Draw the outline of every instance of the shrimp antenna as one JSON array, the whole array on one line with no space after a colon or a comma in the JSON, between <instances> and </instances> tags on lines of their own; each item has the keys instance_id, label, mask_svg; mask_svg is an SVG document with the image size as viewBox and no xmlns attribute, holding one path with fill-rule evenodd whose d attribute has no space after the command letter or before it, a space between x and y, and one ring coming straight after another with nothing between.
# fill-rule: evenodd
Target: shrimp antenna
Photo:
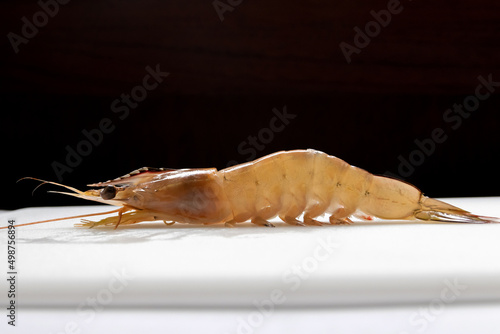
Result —
<instances>
[{"instance_id":1,"label":"shrimp antenna","mask_svg":"<svg viewBox=\"0 0 500 334\"><path fill-rule=\"evenodd\" d=\"M65 185L50 181L48 181L32 177L23 177L16 182L18 182L22 180L29 179L42 182L33 190L32 194L41 186L45 184L52 184L58 186L63 187L69 190L73 191L73 193L69 193L54 191L48 191L54 193L60 193L73 196L80 197L77 195L81 195L85 196L85 193L73 187ZM81 215L59 218L53 219L34 222L22 224L14 225L14 227L18 227L37 224L65 220L69 219L82 218L92 216L102 215L107 214L118 212L121 210L123 211L123 208L119 208L114 210L100 213L96 213ZM10 226L0 227L0 229L5 229Z\"/></svg>"},{"instance_id":2,"label":"shrimp antenna","mask_svg":"<svg viewBox=\"0 0 500 334\"><path fill-rule=\"evenodd\" d=\"M58 221L71 219L82 218L86 217L93 216L108 214L118 212L124 208L119 208L114 210L100 213L96 213L80 215L67 217L53 219L28 223L15 225L12 227L18 227L31 225L43 223ZM10 227L8 226L3 226L5 227L0 227L0 229L5 229Z\"/></svg>"},{"instance_id":3,"label":"shrimp antenna","mask_svg":"<svg viewBox=\"0 0 500 334\"><path fill-rule=\"evenodd\" d=\"M32 177L24 177L16 181L16 183L22 180L29 179L38 181L43 182L35 188L32 193L33 194L35 190L36 190L41 186L45 184L52 184L58 186L63 187L72 191L79 194L84 194L83 192L73 187L72 187L58 183L51 181L47 181L45 180Z\"/></svg>"}]
</instances>

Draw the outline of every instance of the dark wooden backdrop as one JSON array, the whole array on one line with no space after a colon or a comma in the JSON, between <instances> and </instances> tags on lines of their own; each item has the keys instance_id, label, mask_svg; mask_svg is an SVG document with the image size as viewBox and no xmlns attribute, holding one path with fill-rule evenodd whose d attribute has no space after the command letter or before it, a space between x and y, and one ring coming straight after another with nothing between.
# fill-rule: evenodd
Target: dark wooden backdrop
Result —
<instances>
[{"instance_id":1,"label":"dark wooden backdrop","mask_svg":"<svg viewBox=\"0 0 500 334\"><path fill-rule=\"evenodd\" d=\"M339 46L343 42L354 45L355 27L362 29L374 19L370 11L387 10L388 1L249 1L223 0L218 3L235 5L220 18L211 1L138 1L73 1L58 5L57 13L44 22L40 4L35 1L1 1L0 8L2 34L1 91L2 186L0 208L11 209L29 206L83 204L80 200L45 193L41 187L32 197L33 181L14 182L25 175L58 181L53 162L64 163L67 145L74 149L85 138L81 131L98 128L101 121L108 118L115 128L71 171L63 174L63 182L78 187L92 182L110 179L142 166L225 168L231 161L245 162L250 154L238 147L270 125L274 108L296 115L282 131L274 133L271 142L260 145L259 156L283 149L313 148L327 152L374 173L398 173L399 157L407 159L417 148L415 141L429 138L434 129L442 128L447 138L406 178L432 196L476 196L499 195L498 163L500 87L455 129L442 118L446 110L475 93L479 75L500 82L500 4L495 1L402 1L388 24L348 63ZM161 70L171 74L122 120L112 109L112 102L142 84L148 66L154 68L158 65ZM21 37L26 20L32 23L34 14L41 25L35 35L17 46L17 54L10 40L14 34ZM46 7L55 12L54 0L49 0Z\"/></svg>"}]
</instances>

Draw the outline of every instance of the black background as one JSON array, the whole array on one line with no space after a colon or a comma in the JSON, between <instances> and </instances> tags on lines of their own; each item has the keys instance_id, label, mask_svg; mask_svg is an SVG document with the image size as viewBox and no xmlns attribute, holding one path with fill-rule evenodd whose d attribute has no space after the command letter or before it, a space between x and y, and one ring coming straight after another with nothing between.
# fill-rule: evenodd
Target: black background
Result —
<instances>
[{"instance_id":1,"label":"black background","mask_svg":"<svg viewBox=\"0 0 500 334\"><path fill-rule=\"evenodd\" d=\"M377 174L398 173L399 157L408 158L417 148L415 141L430 138L433 129L442 128L447 137L406 179L433 197L499 195L498 163L500 87L454 130L443 118L445 111L474 93L480 75L500 82L500 3L493 1L402 1L400 11L348 64L339 46L342 41L353 45L356 26L364 30L365 24L373 20L370 10L380 11L387 8L387 1L245 1L225 13L222 22L211 1L72 1L59 7L58 13L15 53L7 35L11 32L20 35L24 16L33 23L33 15L42 9L36 1L17 0L0 3L2 42L2 113L1 210L30 206L86 204L79 200L45 193L43 187L31 196L35 181L16 182L20 177L29 176L58 181L52 166L54 160L64 164L67 145L75 149L84 138L82 131L98 128L102 119L109 118L115 127L71 172L63 174L63 183L81 188L89 183L111 179L143 166L180 168L193 167L226 167L230 161L245 162L250 156L237 147L270 125L275 108L297 116L257 153L259 157L279 150L313 147ZM122 120L110 108L113 101L142 83L147 66L154 67L171 74Z\"/></svg>"}]
</instances>

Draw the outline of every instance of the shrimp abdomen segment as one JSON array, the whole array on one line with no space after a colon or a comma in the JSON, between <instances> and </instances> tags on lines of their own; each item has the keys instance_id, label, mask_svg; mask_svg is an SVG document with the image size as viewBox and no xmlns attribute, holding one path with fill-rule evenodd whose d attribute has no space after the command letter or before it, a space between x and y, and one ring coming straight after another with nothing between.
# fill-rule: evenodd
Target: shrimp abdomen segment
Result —
<instances>
[{"instance_id":1,"label":"shrimp abdomen segment","mask_svg":"<svg viewBox=\"0 0 500 334\"><path fill-rule=\"evenodd\" d=\"M256 191L255 210L255 216L258 216L264 219L268 219L277 215L282 207L283 200L282 195L285 188L283 172L284 166L280 154L273 154L262 159L256 160L254 167Z\"/></svg>"},{"instance_id":2,"label":"shrimp abdomen segment","mask_svg":"<svg viewBox=\"0 0 500 334\"><path fill-rule=\"evenodd\" d=\"M231 167L230 167L218 172L219 177L222 179L224 190L226 194L229 206L231 209L234 222L242 222L252 218L255 214L254 206L256 195L255 174L253 168L252 163L246 163Z\"/></svg>"},{"instance_id":3,"label":"shrimp abdomen segment","mask_svg":"<svg viewBox=\"0 0 500 334\"><path fill-rule=\"evenodd\" d=\"M326 181L315 186L314 191L318 191L328 194L328 201L329 205L326 212L331 213L334 218L342 219L347 217L354 213L357 209L362 195L371 182L371 174L359 168L350 165L338 158L324 154L322 158L323 162L318 162L317 167L317 173L319 177Z\"/></svg>"},{"instance_id":4,"label":"shrimp abdomen segment","mask_svg":"<svg viewBox=\"0 0 500 334\"><path fill-rule=\"evenodd\" d=\"M297 150L281 154L280 157L282 168L282 173L281 177L282 183L281 206L278 213L282 220L295 218L304 212L308 203L308 193L310 188L310 184L313 178L315 169L314 163L315 157L313 151Z\"/></svg>"},{"instance_id":5,"label":"shrimp abdomen segment","mask_svg":"<svg viewBox=\"0 0 500 334\"><path fill-rule=\"evenodd\" d=\"M402 219L412 217L415 211L420 208L420 202L422 195L419 189L407 183L391 178L380 176L372 176L373 180L362 199L359 209L366 214L375 216L384 219Z\"/></svg>"},{"instance_id":6,"label":"shrimp abdomen segment","mask_svg":"<svg viewBox=\"0 0 500 334\"><path fill-rule=\"evenodd\" d=\"M234 221L241 222L256 217L267 219L277 216L295 218L303 212L307 205L307 192L314 170L314 154L305 150L298 150L289 152L278 152L252 162L225 169L219 172L224 181L225 191L233 211Z\"/></svg>"}]
</instances>

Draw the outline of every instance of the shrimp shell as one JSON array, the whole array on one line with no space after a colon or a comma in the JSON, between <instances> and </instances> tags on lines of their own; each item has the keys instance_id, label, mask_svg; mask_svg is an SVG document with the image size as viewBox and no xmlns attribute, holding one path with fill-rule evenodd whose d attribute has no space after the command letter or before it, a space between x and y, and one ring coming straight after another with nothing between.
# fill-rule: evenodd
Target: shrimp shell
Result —
<instances>
[{"instance_id":1,"label":"shrimp shell","mask_svg":"<svg viewBox=\"0 0 500 334\"><path fill-rule=\"evenodd\" d=\"M340 159L312 149L277 152L253 161L218 171L214 168L200 169L169 169L145 167L113 180L88 185L100 189L90 189L84 192L61 184L40 180L67 188L73 192L64 194L95 201L121 206L117 211L118 216L108 217L96 222L83 220L80 226L128 225L146 221L164 221L168 226L172 223L211 224L224 223L228 226L247 221L263 226L273 226L268 220L277 216L286 223L293 225L321 225L326 222L315 219L327 213L329 224L350 224L354 218L371 221L374 217L389 220L426 221L477 223L500 222L499 218L478 216L457 207L425 196L414 186L399 180L383 176L377 176L357 167L352 166ZM49 221L74 218L67 217Z\"/></svg>"}]
</instances>

